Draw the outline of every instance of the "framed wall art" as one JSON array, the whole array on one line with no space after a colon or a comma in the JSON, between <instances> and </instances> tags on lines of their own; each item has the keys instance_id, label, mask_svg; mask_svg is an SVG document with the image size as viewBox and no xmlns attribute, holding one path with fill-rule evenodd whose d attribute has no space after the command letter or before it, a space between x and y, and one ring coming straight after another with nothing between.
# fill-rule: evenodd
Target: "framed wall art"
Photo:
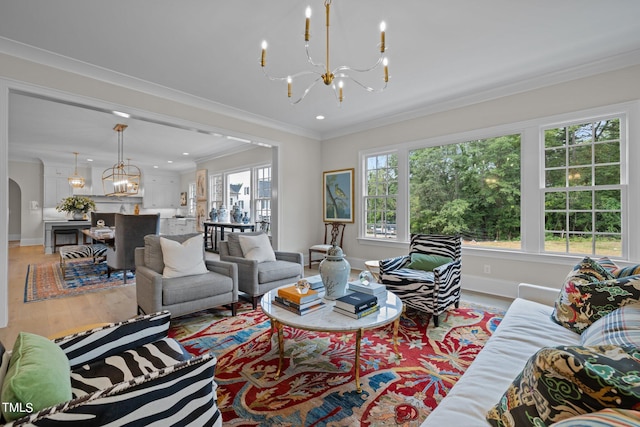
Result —
<instances>
[{"instance_id":1,"label":"framed wall art","mask_svg":"<svg viewBox=\"0 0 640 427\"><path fill-rule=\"evenodd\" d=\"M204 222L209 220L207 213L207 201L206 200L202 201L196 201L196 232L204 232Z\"/></svg>"},{"instance_id":2,"label":"framed wall art","mask_svg":"<svg viewBox=\"0 0 640 427\"><path fill-rule=\"evenodd\" d=\"M350 169L336 170L323 172L323 209L324 211L323 218L325 222L339 222L354 223L354 168Z\"/></svg>"},{"instance_id":3,"label":"framed wall art","mask_svg":"<svg viewBox=\"0 0 640 427\"><path fill-rule=\"evenodd\" d=\"M206 189L207 189L207 169L201 169L196 171L196 201L206 201L207 199Z\"/></svg>"}]
</instances>

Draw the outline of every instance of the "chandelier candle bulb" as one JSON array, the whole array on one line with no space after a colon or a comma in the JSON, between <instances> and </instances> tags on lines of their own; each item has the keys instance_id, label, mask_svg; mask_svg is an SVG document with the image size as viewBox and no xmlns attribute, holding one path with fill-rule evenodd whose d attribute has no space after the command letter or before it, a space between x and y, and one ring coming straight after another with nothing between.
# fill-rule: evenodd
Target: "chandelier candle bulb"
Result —
<instances>
[{"instance_id":1,"label":"chandelier candle bulb","mask_svg":"<svg viewBox=\"0 0 640 427\"><path fill-rule=\"evenodd\" d=\"M389 77L388 72L388 60L386 57L383 59L384 73L384 79L385 83L388 82Z\"/></svg>"},{"instance_id":2,"label":"chandelier candle bulb","mask_svg":"<svg viewBox=\"0 0 640 427\"><path fill-rule=\"evenodd\" d=\"M386 49L385 44L385 36L386 24L383 20L380 24L381 40L381 45L380 52L383 53L384 53Z\"/></svg>"},{"instance_id":3,"label":"chandelier candle bulb","mask_svg":"<svg viewBox=\"0 0 640 427\"><path fill-rule=\"evenodd\" d=\"M290 98L292 95L292 78L290 77L287 78L287 83L288 97Z\"/></svg>"},{"instance_id":4,"label":"chandelier candle bulb","mask_svg":"<svg viewBox=\"0 0 640 427\"><path fill-rule=\"evenodd\" d=\"M305 28L305 41L309 42L310 36L310 24L311 10L310 6L307 6L305 13L306 17Z\"/></svg>"},{"instance_id":5,"label":"chandelier candle bulb","mask_svg":"<svg viewBox=\"0 0 640 427\"><path fill-rule=\"evenodd\" d=\"M266 40L263 40L261 45L262 49L261 60L261 66L264 67L266 62L266 54L267 44Z\"/></svg>"},{"instance_id":6,"label":"chandelier candle bulb","mask_svg":"<svg viewBox=\"0 0 640 427\"><path fill-rule=\"evenodd\" d=\"M343 100L343 88L344 84L343 81L340 81L339 84L339 101L342 102Z\"/></svg>"}]
</instances>

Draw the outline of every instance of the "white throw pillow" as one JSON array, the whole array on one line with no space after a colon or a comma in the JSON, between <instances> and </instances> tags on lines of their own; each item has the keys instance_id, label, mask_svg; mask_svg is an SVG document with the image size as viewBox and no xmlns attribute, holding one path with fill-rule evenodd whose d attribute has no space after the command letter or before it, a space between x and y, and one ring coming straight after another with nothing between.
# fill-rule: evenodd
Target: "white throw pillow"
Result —
<instances>
[{"instance_id":1,"label":"white throw pillow","mask_svg":"<svg viewBox=\"0 0 640 427\"><path fill-rule=\"evenodd\" d=\"M160 239L160 243L164 261L163 278L173 278L207 273L207 269L204 262L203 251L203 239L202 235L198 235L189 239L182 243L162 237Z\"/></svg>"},{"instance_id":2,"label":"white throw pillow","mask_svg":"<svg viewBox=\"0 0 640 427\"><path fill-rule=\"evenodd\" d=\"M261 234L252 236L239 234L238 237L244 258L258 261L256 262L276 261L276 257L269 240L267 234Z\"/></svg>"}]
</instances>

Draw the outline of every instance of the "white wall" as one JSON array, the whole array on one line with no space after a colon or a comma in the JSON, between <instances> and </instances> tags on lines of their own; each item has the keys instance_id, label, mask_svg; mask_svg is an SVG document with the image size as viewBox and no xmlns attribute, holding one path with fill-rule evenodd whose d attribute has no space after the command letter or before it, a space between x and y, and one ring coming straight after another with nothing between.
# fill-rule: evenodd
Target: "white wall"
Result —
<instances>
[{"instance_id":1,"label":"white wall","mask_svg":"<svg viewBox=\"0 0 640 427\"><path fill-rule=\"evenodd\" d=\"M322 147L322 170L342 169L355 166L358 174L358 154L363 150L469 132L561 114L632 101L640 99L640 65L572 81L447 111L438 112L418 118L325 141ZM509 296L515 296L517 283L526 282L559 287L570 266L575 264L576 258L521 253L507 254L503 252L463 249L463 287ZM366 259L378 259L405 254L408 246L406 242L400 245L372 245L357 239L358 223L346 227L344 249L356 268ZM640 133L638 129L640 120L637 113L630 120L629 154L632 165L640 161ZM631 224L630 240L640 242L640 233L636 224ZM636 191L630 195L630 212L637 212L638 197ZM630 170L630 179L636 190L640 187L637 172ZM485 264L491 265L491 274L483 273ZM527 140L537 145L537 137L528 135ZM632 262L640 261L636 250L631 252L635 258ZM537 146L529 161L536 161ZM540 215L536 212L522 212L529 215ZM525 147L529 155L531 147Z\"/></svg>"},{"instance_id":2,"label":"white wall","mask_svg":"<svg viewBox=\"0 0 640 427\"><path fill-rule=\"evenodd\" d=\"M42 211L43 189L43 165L38 163L18 162L9 162L8 169L10 178L17 183L21 191L21 236L21 245L31 245L42 244L44 235ZM30 201L38 201L40 208L35 210L30 209Z\"/></svg>"}]
</instances>

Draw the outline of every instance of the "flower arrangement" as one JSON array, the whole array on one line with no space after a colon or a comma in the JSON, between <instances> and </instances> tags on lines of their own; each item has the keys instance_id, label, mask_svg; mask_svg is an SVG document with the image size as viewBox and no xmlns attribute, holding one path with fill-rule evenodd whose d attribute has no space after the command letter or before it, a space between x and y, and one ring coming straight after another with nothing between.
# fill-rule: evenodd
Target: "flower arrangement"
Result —
<instances>
[{"instance_id":1,"label":"flower arrangement","mask_svg":"<svg viewBox=\"0 0 640 427\"><path fill-rule=\"evenodd\" d=\"M94 201L87 197L75 195L68 197L64 199L56 206L56 210L60 212L76 213L80 213L84 214L89 212L91 210L95 210L96 208Z\"/></svg>"}]
</instances>

